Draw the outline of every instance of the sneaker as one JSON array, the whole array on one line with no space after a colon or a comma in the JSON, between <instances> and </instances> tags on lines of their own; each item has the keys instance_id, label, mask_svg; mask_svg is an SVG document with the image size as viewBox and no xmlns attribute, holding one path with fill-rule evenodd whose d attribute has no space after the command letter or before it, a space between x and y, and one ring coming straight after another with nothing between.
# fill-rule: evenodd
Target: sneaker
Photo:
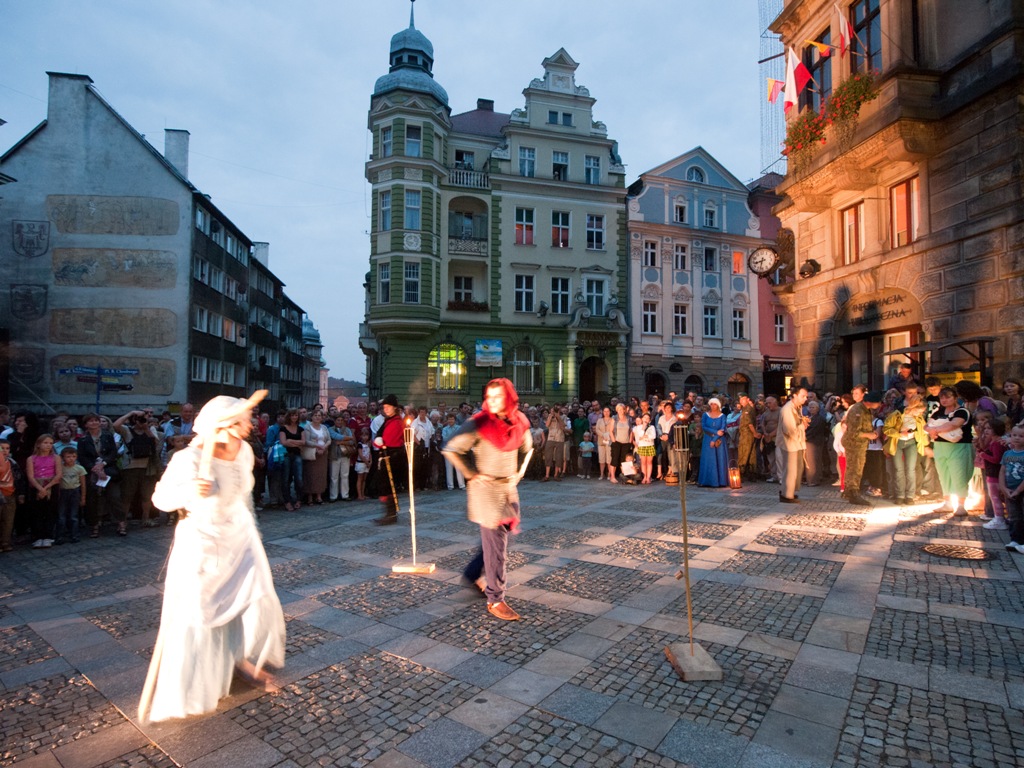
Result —
<instances>
[{"instance_id":1,"label":"sneaker","mask_svg":"<svg viewBox=\"0 0 1024 768\"><path fill-rule=\"evenodd\" d=\"M46 545L44 545L44 540L42 539L38 539L31 544L32 548L42 548Z\"/></svg>"},{"instance_id":2,"label":"sneaker","mask_svg":"<svg viewBox=\"0 0 1024 768\"><path fill-rule=\"evenodd\" d=\"M1016 551L1021 554L1024 554L1024 545L1017 544L1015 548Z\"/></svg>"},{"instance_id":3,"label":"sneaker","mask_svg":"<svg viewBox=\"0 0 1024 768\"><path fill-rule=\"evenodd\" d=\"M998 517L987 522L981 527L991 530L1007 530L1009 526L1002 517Z\"/></svg>"},{"instance_id":4,"label":"sneaker","mask_svg":"<svg viewBox=\"0 0 1024 768\"><path fill-rule=\"evenodd\" d=\"M54 540L50 539L43 539L41 544L42 548L49 548L53 546Z\"/></svg>"},{"instance_id":5,"label":"sneaker","mask_svg":"<svg viewBox=\"0 0 1024 768\"><path fill-rule=\"evenodd\" d=\"M1020 545L1013 541L1011 541L1004 546L1007 551L1015 551Z\"/></svg>"}]
</instances>

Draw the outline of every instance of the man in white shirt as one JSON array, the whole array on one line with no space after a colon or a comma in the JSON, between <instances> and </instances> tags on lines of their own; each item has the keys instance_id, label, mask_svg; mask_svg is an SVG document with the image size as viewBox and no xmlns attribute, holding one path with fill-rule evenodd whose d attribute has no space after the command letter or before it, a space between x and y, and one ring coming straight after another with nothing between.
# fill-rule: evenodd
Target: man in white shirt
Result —
<instances>
[{"instance_id":1,"label":"man in white shirt","mask_svg":"<svg viewBox=\"0 0 1024 768\"><path fill-rule=\"evenodd\" d=\"M434 433L434 427L428 417L426 407L418 408L417 416L412 423L414 446L414 472L417 490L426 490L430 474L430 451L431 439Z\"/></svg>"}]
</instances>

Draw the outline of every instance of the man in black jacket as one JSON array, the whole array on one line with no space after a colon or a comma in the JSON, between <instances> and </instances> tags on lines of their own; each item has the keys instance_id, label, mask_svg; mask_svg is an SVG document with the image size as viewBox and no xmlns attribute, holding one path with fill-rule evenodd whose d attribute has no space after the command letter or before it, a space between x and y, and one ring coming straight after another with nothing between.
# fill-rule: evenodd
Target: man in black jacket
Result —
<instances>
[{"instance_id":1,"label":"man in black jacket","mask_svg":"<svg viewBox=\"0 0 1024 768\"><path fill-rule=\"evenodd\" d=\"M123 536L127 535L125 515L121 502L119 485L120 475L117 465L117 449L113 434L102 432L99 415L90 412L83 419L85 434L78 441L78 461L89 472L85 514L86 523L90 529L90 537L95 538L99 536L100 520L105 511L118 525L118 535Z\"/></svg>"}]
</instances>

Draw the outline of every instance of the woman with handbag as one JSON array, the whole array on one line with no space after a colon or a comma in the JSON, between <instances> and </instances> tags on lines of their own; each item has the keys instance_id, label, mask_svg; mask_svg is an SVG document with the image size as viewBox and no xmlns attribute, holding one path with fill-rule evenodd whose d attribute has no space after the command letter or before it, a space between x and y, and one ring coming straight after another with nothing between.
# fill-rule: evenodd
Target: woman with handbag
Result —
<instances>
[{"instance_id":1,"label":"woman with handbag","mask_svg":"<svg viewBox=\"0 0 1024 768\"><path fill-rule=\"evenodd\" d=\"M301 450L305 445L304 430L299 421L299 409L292 408L287 411L279 432L279 441L285 448L287 452L282 463L283 467L282 473L281 494L287 511L296 511L301 508L301 495L303 484L302 474L303 468Z\"/></svg>"},{"instance_id":2,"label":"woman with handbag","mask_svg":"<svg viewBox=\"0 0 1024 768\"><path fill-rule=\"evenodd\" d=\"M945 504L935 511L952 512L954 517L967 517L967 512L964 506L970 479L973 473L973 455L971 417L968 409L958 406L957 391L951 387L943 387L939 393L939 408L927 422L925 430L933 442L934 460L943 495L947 498ZM957 501L955 507L953 501L954 495Z\"/></svg>"},{"instance_id":3,"label":"woman with handbag","mask_svg":"<svg viewBox=\"0 0 1024 768\"><path fill-rule=\"evenodd\" d=\"M704 487L728 487L728 450L726 444L726 416L722 413L720 400L712 397L708 402L708 411L701 416L701 423L703 434L703 440L697 484Z\"/></svg>"},{"instance_id":4,"label":"woman with handbag","mask_svg":"<svg viewBox=\"0 0 1024 768\"><path fill-rule=\"evenodd\" d=\"M331 444L331 439L328 427L323 424L324 412L320 409L315 409L311 414L309 423L304 435L304 445L301 450L303 465L302 473L303 481L303 489L308 504L323 504L322 497L328 486L328 469L329 461L328 450Z\"/></svg>"}]
</instances>

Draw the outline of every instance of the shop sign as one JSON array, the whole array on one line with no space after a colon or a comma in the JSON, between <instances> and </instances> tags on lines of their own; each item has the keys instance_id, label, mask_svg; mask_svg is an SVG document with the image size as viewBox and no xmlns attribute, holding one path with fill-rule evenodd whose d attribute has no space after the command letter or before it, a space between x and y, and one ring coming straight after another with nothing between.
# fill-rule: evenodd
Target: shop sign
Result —
<instances>
[{"instance_id":1,"label":"shop sign","mask_svg":"<svg viewBox=\"0 0 1024 768\"><path fill-rule=\"evenodd\" d=\"M899 289L888 289L871 294L860 294L853 297L847 302L838 330L838 335L852 335L919 324L922 316L920 305L916 298L907 292Z\"/></svg>"},{"instance_id":2,"label":"shop sign","mask_svg":"<svg viewBox=\"0 0 1024 768\"><path fill-rule=\"evenodd\" d=\"M933 376L939 379L943 387L952 387L959 381L970 381L980 385L981 383L981 376L979 371L965 371L955 372L931 372L927 375Z\"/></svg>"},{"instance_id":3,"label":"shop sign","mask_svg":"<svg viewBox=\"0 0 1024 768\"><path fill-rule=\"evenodd\" d=\"M764 357L763 371L766 373L777 373L792 374L794 369L794 364L792 360L787 360Z\"/></svg>"}]
</instances>

